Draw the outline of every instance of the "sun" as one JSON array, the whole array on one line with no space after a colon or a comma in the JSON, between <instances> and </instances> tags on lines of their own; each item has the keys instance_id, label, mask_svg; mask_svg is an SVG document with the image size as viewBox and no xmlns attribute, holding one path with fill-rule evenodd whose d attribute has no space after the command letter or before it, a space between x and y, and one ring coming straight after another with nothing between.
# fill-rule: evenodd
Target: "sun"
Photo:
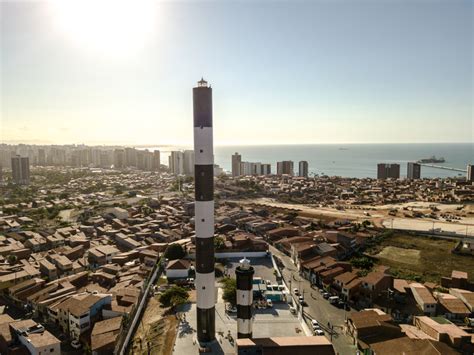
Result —
<instances>
[{"instance_id":1,"label":"sun","mask_svg":"<svg viewBox=\"0 0 474 355\"><path fill-rule=\"evenodd\" d=\"M53 21L58 30L67 37L67 41L72 41L82 48L96 51L106 54L114 55L132 53L143 47L152 39L156 29L156 17L157 13L156 2L151 0L50 0Z\"/></svg>"}]
</instances>

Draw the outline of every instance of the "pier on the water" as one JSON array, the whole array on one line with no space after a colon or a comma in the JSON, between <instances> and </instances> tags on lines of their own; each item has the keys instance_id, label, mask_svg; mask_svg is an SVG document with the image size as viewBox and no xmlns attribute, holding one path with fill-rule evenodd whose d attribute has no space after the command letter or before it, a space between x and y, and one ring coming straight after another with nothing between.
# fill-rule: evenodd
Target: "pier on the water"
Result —
<instances>
[{"instance_id":1,"label":"pier on the water","mask_svg":"<svg viewBox=\"0 0 474 355\"><path fill-rule=\"evenodd\" d=\"M445 166L432 164L424 163L418 163L419 165L434 168L448 170L460 172L466 173L466 169L462 169L449 167Z\"/></svg>"}]
</instances>

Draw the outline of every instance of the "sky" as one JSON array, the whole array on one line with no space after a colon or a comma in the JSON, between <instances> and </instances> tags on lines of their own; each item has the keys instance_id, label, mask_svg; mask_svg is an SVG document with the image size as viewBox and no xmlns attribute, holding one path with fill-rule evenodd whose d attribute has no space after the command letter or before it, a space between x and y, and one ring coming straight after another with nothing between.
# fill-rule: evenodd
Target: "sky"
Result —
<instances>
[{"instance_id":1,"label":"sky","mask_svg":"<svg viewBox=\"0 0 474 355\"><path fill-rule=\"evenodd\" d=\"M192 88L202 76L212 85L214 109L214 140L216 144L383 143L474 142L473 92L473 2L469 0L431 0L219 1L175 1L161 2L117 0L93 0L9 1L1 0L0 7L0 141L11 143L63 144L67 143L147 145L192 144Z\"/></svg>"}]
</instances>

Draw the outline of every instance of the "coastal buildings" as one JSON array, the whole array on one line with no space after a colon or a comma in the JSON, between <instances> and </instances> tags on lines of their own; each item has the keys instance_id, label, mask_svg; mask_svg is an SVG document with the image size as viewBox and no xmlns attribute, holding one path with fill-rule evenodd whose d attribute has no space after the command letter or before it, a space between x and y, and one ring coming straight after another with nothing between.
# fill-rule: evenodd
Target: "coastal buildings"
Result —
<instances>
[{"instance_id":1,"label":"coastal buildings","mask_svg":"<svg viewBox=\"0 0 474 355\"><path fill-rule=\"evenodd\" d=\"M386 178L399 179L400 177L400 165L398 164L394 164L381 163L377 164L377 179L388 179Z\"/></svg>"},{"instance_id":2,"label":"coastal buildings","mask_svg":"<svg viewBox=\"0 0 474 355\"><path fill-rule=\"evenodd\" d=\"M241 165L242 159L241 155L236 152L236 153L232 155L232 176L235 177L240 176L241 174Z\"/></svg>"},{"instance_id":3,"label":"coastal buildings","mask_svg":"<svg viewBox=\"0 0 474 355\"><path fill-rule=\"evenodd\" d=\"M277 162L277 175L288 175L293 176L294 174L294 165L293 161L280 161L282 162Z\"/></svg>"},{"instance_id":4,"label":"coastal buildings","mask_svg":"<svg viewBox=\"0 0 474 355\"><path fill-rule=\"evenodd\" d=\"M20 185L29 185L30 179L30 165L28 157L22 157L19 155L11 158L11 164L13 180L14 183Z\"/></svg>"},{"instance_id":5,"label":"coastal buildings","mask_svg":"<svg viewBox=\"0 0 474 355\"><path fill-rule=\"evenodd\" d=\"M185 175L190 176L194 175L195 154L194 150L185 150L183 153L183 160L184 158L183 165L183 171Z\"/></svg>"},{"instance_id":6,"label":"coastal buildings","mask_svg":"<svg viewBox=\"0 0 474 355\"><path fill-rule=\"evenodd\" d=\"M184 174L184 153L180 151L172 151L169 157L169 169L170 173L177 175L181 175Z\"/></svg>"},{"instance_id":7,"label":"coastal buildings","mask_svg":"<svg viewBox=\"0 0 474 355\"><path fill-rule=\"evenodd\" d=\"M124 168L125 166L125 150L123 149L115 149L114 152L114 167L118 169Z\"/></svg>"},{"instance_id":8,"label":"coastal buildings","mask_svg":"<svg viewBox=\"0 0 474 355\"><path fill-rule=\"evenodd\" d=\"M232 155L232 170L231 172L233 177L243 176L270 175L271 173L271 165L269 164L258 162L250 162L244 161L243 163L241 155L236 152L236 153Z\"/></svg>"},{"instance_id":9,"label":"coastal buildings","mask_svg":"<svg viewBox=\"0 0 474 355\"><path fill-rule=\"evenodd\" d=\"M298 176L307 178L308 176L308 162L306 161L300 161L299 164Z\"/></svg>"},{"instance_id":10,"label":"coastal buildings","mask_svg":"<svg viewBox=\"0 0 474 355\"><path fill-rule=\"evenodd\" d=\"M214 173L213 140L212 90L202 78L193 90L194 132L195 172L195 220L196 242L196 276L195 283L197 298L197 337L199 342L209 342L215 339L215 296L214 225Z\"/></svg>"},{"instance_id":11,"label":"coastal buildings","mask_svg":"<svg viewBox=\"0 0 474 355\"><path fill-rule=\"evenodd\" d=\"M407 165L407 178L412 180L415 179L420 179L421 177L421 165L417 163L412 162L408 162Z\"/></svg>"}]
</instances>

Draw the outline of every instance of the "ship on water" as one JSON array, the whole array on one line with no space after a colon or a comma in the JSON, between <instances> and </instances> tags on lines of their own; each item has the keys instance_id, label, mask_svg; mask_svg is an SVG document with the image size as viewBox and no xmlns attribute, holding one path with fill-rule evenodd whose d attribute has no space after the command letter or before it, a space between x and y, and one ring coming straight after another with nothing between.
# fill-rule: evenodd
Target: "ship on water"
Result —
<instances>
[{"instance_id":1,"label":"ship on water","mask_svg":"<svg viewBox=\"0 0 474 355\"><path fill-rule=\"evenodd\" d=\"M416 162L419 163L444 163L445 161L446 160L442 157L438 158L435 156L431 156L433 157L421 159Z\"/></svg>"}]
</instances>

